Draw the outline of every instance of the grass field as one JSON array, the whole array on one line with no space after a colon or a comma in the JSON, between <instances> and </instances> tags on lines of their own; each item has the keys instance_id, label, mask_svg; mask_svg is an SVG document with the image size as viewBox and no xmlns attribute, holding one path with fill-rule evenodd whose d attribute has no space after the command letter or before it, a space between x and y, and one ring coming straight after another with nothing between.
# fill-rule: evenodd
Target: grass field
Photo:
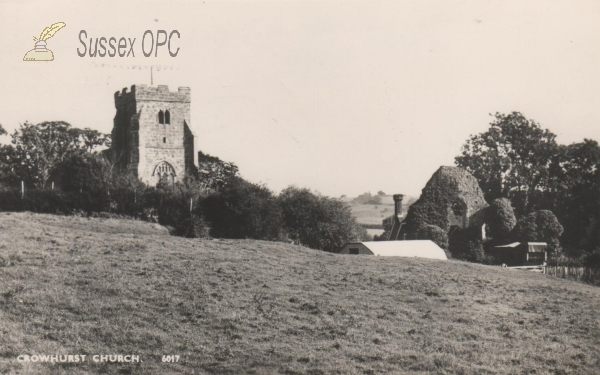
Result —
<instances>
[{"instance_id":1,"label":"grass field","mask_svg":"<svg viewBox=\"0 0 600 375\"><path fill-rule=\"evenodd\" d=\"M386 205L382 204L378 205L362 204L350 204L351 209L352 213L356 218L358 223L360 224L377 225L381 226L383 219L394 214L394 205Z\"/></svg>"},{"instance_id":2,"label":"grass field","mask_svg":"<svg viewBox=\"0 0 600 375\"><path fill-rule=\"evenodd\" d=\"M346 200L350 207L353 215L356 217L358 223L360 224L372 226L374 225L381 226L382 222L385 218L394 214L394 203L392 195L381 196L382 200L381 203L376 205L372 204L360 204L352 200L351 198ZM403 211L405 214L408 210L409 205L406 204L411 200L411 196L405 196L403 207Z\"/></svg>"},{"instance_id":3,"label":"grass field","mask_svg":"<svg viewBox=\"0 0 600 375\"><path fill-rule=\"evenodd\" d=\"M161 227L140 222L27 214L0 213L0 374L202 374L206 373L309 374L596 374L600 373L600 288L538 274L452 261L334 255L286 244L244 240L192 240L168 236ZM96 363L73 364L19 363L16 359L19 354L137 354L143 362L134 364ZM179 363L161 363L162 355L180 355Z\"/></svg>"}]
</instances>

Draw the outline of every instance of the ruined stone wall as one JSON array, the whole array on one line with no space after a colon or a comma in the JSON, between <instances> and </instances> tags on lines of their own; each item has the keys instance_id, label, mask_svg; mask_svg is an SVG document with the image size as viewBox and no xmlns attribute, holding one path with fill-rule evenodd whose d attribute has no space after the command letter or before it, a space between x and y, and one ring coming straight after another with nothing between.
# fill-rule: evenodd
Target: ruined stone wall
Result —
<instances>
[{"instance_id":1,"label":"ruined stone wall","mask_svg":"<svg viewBox=\"0 0 600 375\"><path fill-rule=\"evenodd\" d=\"M484 214L487 204L476 179L466 171L456 167L444 167L438 169L427 183L418 201L411 205L406 220L408 230L416 231L419 227L427 224L437 226L447 232L453 224L465 228L482 225L484 221Z\"/></svg>"}]
</instances>

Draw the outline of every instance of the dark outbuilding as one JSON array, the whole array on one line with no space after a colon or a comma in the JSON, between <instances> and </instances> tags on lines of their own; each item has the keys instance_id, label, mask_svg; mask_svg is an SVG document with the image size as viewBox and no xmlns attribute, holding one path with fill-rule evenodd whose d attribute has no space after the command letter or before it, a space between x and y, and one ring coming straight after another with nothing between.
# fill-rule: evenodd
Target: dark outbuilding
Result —
<instances>
[{"instance_id":1,"label":"dark outbuilding","mask_svg":"<svg viewBox=\"0 0 600 375\"><path fill-rule=\"evenodd\" d=\"M510 267L533 266L544 266L547 260L547 243L543 242L516 242L510 244L494 247L494 258L497 264L504 264Z\"/></svg>"}]
</instances>

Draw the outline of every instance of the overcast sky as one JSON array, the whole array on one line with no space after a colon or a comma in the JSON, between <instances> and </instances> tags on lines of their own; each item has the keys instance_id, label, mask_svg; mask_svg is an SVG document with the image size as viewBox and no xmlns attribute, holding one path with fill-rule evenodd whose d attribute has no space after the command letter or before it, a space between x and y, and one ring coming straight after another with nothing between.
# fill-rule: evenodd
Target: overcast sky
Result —
<instances>
[{"instance_id":1,"label":"overcast sky","mask_svg":"<svg viewBox=\"0 0 600 375\"><path fill-rule=\"evenodd\" d=\"M138 82L150 84L150 66L154 66L154 84L166 84L173 90L182 85L192 87L191 123L202 151L236 163L245 179L266 184L276 192L291 184L313 189L330 196L355 195L368 191L417 195L431 175L440 165L450 165L469 135L485 131L491 119L489 113L519 111L556 133L560 143L580 142L585 138L600 139L600 2L594 1L328 1L173 1L165 2L103 1L0 1L0 60L2 91L0 95L0 122L10 133L23 121L65 120L75 126L110 132L115 112L113 93ZM77 49L84 50L78 35L83 29L89 38L135 38L135 57L78 57ZM182 38L173 40L172 48L180 47L177 57L170 57L164 46L157 57L144 57L141 46L144 30L178 30ZM47 42L56 59L52 62L22 62L24 54L35 46L33 39L47 26L60 21L68 25Z\"/></svg>"}]
</instances>

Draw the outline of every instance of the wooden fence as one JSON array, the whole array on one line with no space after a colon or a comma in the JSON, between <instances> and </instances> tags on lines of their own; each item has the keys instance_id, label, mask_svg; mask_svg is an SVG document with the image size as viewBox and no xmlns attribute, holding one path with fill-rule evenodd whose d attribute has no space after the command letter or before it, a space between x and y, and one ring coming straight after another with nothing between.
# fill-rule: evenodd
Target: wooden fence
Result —
<instances>
[{"instance_id":1,"label":"wooden fence","mask_svg":"<svg viewBox=\"0 0 600 375\"><path fill-rule=\"evenodd\" d=\"M558 277L571 279L588 282L596 283L600 282L600 268L580 267L556 266L544 266L541 271L545 274Z\"/></svg>"}]
</instances>

